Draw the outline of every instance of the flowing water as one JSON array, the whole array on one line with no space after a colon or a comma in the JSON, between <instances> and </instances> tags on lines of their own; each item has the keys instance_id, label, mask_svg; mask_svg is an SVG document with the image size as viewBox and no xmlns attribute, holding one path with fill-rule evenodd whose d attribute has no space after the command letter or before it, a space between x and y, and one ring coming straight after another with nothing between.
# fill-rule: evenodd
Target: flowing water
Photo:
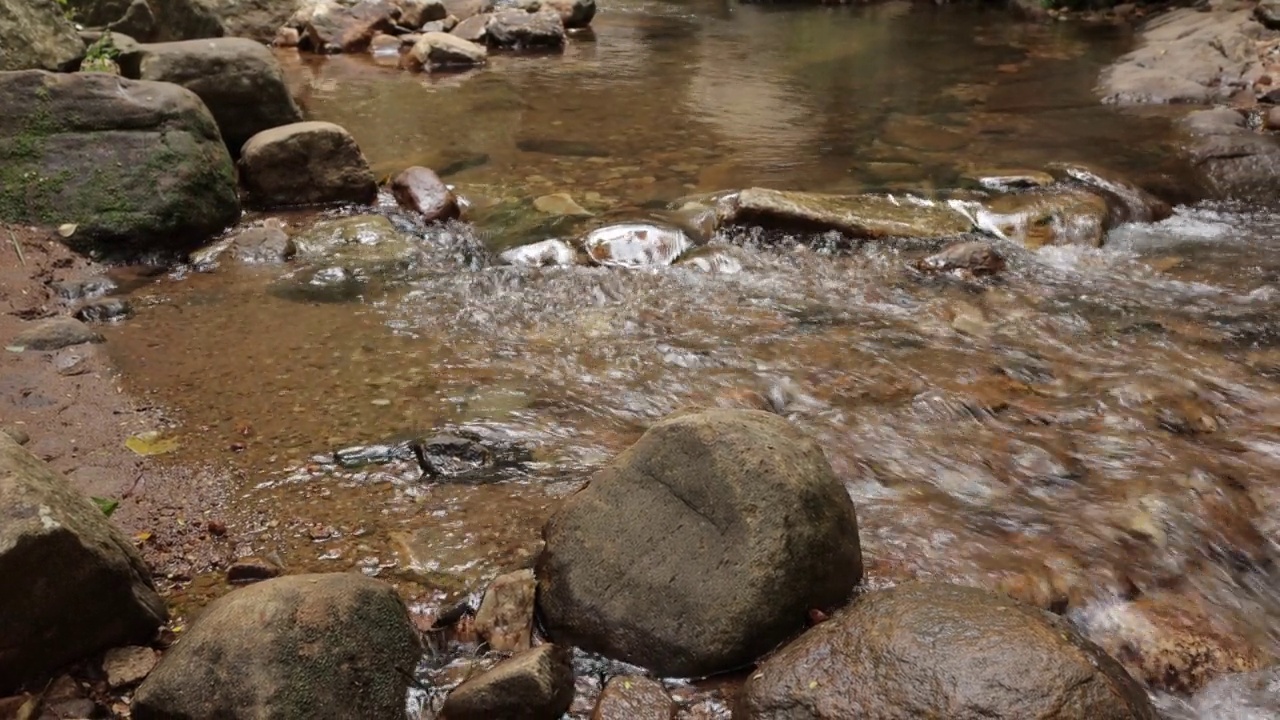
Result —
<instances>
[{"instance_id":1,"label":"flowing water","mask_svg":"<svg viewBox=\"0 0 1280 720\"><path fill-rule=\"evenodd\" d=\"M174 410L183 458L225 476L236 492L230 523L248 537L236 553L277 557L292 571L360 569L397 583L422 608L445 606L536 554L540 525L558 502L659 418L685 405L767 405L816 435L857 504L870 586L923 576L996 588L1068 616L1153 688L1190 691L1218 673L1267 665L1278 650L1275 539L1280 507L1280 218L1256 209L1202 205L1181 208L1163 223L1119 227L1102 248L1001 246L1011 265L996 281L981 285L919 275L908 266L927 248L874 242L849 249L828 239L720 231L709 242L741 271L709 273L690 265L641 270L501 267L489 251L561 226L517 213L481 215L476 226L417 227L384 202L377 210L414 237L413 262L320 292L295 267L223 265L211 273L175 273L134 292L135 319L108 328L109 345L135 390ZM853 10L613 0L563 56L499 57L484 71L445 76L412 75L359 58L285 58L308 115L348 126L381 176L418 162L440 168L479 207L521 207L540 194L567 191L599 220L641 217L683 195L751 185L829 191L946 192L981 168L1038 168L1051 161L1089 161L1159 185L1177 181L1166 120L1098 106L1089 91L1099 69L1128 42L1112 30L1018 25L1003 14L891 4ZM335 449L413 436L463 424L523 445L533 458L491 482L427 482L411 460L346 469L331 461ZM708 700L685 715L715 718L723 706ZM285 217L299 231L316 217Z\"/></svg>"}]
</instances>

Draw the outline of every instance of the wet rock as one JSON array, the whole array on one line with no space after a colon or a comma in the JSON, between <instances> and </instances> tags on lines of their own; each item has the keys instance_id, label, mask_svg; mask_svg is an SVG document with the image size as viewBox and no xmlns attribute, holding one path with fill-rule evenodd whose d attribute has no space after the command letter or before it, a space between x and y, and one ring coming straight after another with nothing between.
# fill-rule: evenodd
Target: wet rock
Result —
<instances>
[{"instance_id":1,"label":"wet rock","mask_svg":"<svg viewBox=\"0 0 1280 720\"><path fill-rule=\"evenodd\" d=\"M135 685L142 681L157 665L158 659L156 652L149 647L137 646L130 646L108 650L103 659L102 668L110 687L116 689Z\"/></svg>"},{"instance_id":2,"label":"wet rock","mask_svg":"<svg viewBox=\"0 0 1280 720\"><path fill-rule=\"evenodd\" d=\"M1031 170L986 170L967 173L965 177L977 183L984 188L995 191L1008 192L1046 187L1054 183L1055 179L1049 173Z\"/></svg>"},{"instance_id":3,"label":"wet rock","mask_svg":"<svg viewBox=\"0 0 1280 720\"><path fill-rule=\"evenodd\" d=\"M403 720L405 695L421 651L418 636L402 601L390 585L352 573L285 576L236 590L208 606L135 693L132 711L136 720L166 720L191 717L247 718L280 717L324 719L355 718Z\"/></svg>"},{"instance_id":4,"label":"wet rock","mask_svg":"<svg viewBox=\"0 0 1280 720\"><path fill-rule=\"evenodd\" d=\"M0 183L0 220L30 224L75 224L75 233L63 241L78 249L120 254L148 250L188 249L207 240L240 217L233 168L215 123L199 97L184 88L166 83L127 80L99 73L56 74L32 71L0 74L0 156L6 157L5 172L25 180L21 183ZM52 123L47 118L62 118L64 122Z\"/></svg>"},{"instance_id":5,"label":"wet rock","mask_svg":"<svg viewBox=\"0 0 1280 720\"><path fill-rule=\"evenodd\" d=\"M1216 679L1195 695L1190 704L1197 720L1278 720L1280 716L1280 668L1272 667L1267 669L1244 673L1229 674Z\"/></svg>"},{"instance_id":6,"label":"wet rock","mask_svg":"<svg viewBox=\"0 0 1280 720\"><path fill-rule=\"evenodd\" d=\"M317 6L307 21L304 32L310 50L319 53L354 53L364 51L377 33L390 33L394 28L399 11L389 0L363 0L353 5L347 6L330 0Z\"/></svg>"},{"instance_id":7,"label":"wet rock","mask_svg":"<svg viewBox=\"0 0 1280 720\"><path fill-rule=\"evenodd\" d=\"M566 242L555 239L551 239L510 249L500 254L500 259L504 262L514 265L535 267L548 266L570 266L578 263L578 252Z\"/></svg>"},{"instance_id":8,"label":"wet rock","mask_svg":"<svg viewBox=\"0 0 1280 720\"><path fill-rule=\"evenodd\" d=\"M77 35L74 27L55 0L0 0L0 64L0 71L13 71L30 69L57 70L69 69L84 53L85 47Z\"/></svg>"},{"instance_id":9,"label":"wet rock","mask_svg":"<svg viewBox=\"0 0 1280 720\"><path fill-rule=\"evenodd\" d=\"M294 257L297 251L296 245L280 225L276 223L246 229L232 237L231 251L235 258L242 262L252 264L271 264L284 262Z\"/></svg>"},{"instance_id":10,"label":"wet rock","mask_svg":"<svg viewBox=\"0 0 1280 720\"><path fill-rule=\"evenodd\" d=\"M85 322L105 322L127 318L132 314L132 307L128 300L121 298L105 298L84 304L75 313L76 318Z\"/></svg>"},{"instance_id":11,"label":"wet rock","mask_svg":"<svg viewBox=\"0 0 1280 720\"><path fill-rule=\"evenodd\" d=\"M596 0L542 0L542 7L551 10L558 14L564 27L570 29L588 27L596 13Z\"/></svg>"},{"instance_id":12,"label":"wet rock","mask_svg":"<svg viewBox=\"0 0 1280 720\"><path fill-rule=\"evenodd\" d=\"M645 267L670 265L686 251L692 247L692 243L682 231L675 227L648 223L619 223L598 228L588 233L582 240L582 244L591 260L601 265L619 267Z\"/></svg>"},{"instance_id":13,"label":"wet rock","mask_svg":"<svg viewBox=\"0 0 1280 720\"><path fill-rule=\"evenodd\" d=\"M758 225L768 228L818 230L835 230L854 238L877 239L898 237L911 238L943 238L959 236L972 230L972 223L962 215L947 207L906 198L898 199L872 195L844 196L781 191L751 187L723 199L718 210L721 222L738 225Z\"/></svg>"},{"instance_id":14,"label":"wet rock","mask_svg":"<svg viewBox=\"0 0 1280 720\"><path fill-rule=\"evenodd\" d=\"M492 720L496 718L520 718L524 720L557 720L570 708L574 693L574 673L570 648L558 645L545 644L500 663L487 672L463 683L448 695L440 715L448 720Z\"/></svg>"},{"instance_id":15,"label":"wet rock","mask_svg":"<svg viewBox=\"0 0 1280 720\"><path fill-rule=\"evenodd\" d=\"M277 577L281 574L282 570L279 566L272 562L261 558L251 557L237 559L227 570L227 581L232 584L247 584L266 580Z\"/></svg>"},{"instance_id":16,"label":"wet rock","mask_svg":"<svg viewBox=\"0 0 1280 720\"><path fill-rule=\"evenodd\" d=\"M492 15L486 26L485 40L491 47L520 50L533 49L561 49L566 41L565 27L558 13L552 12L536 12L532 13L517 9L499 10Z\"/></svg>"},{"instance_id":17,"label":"wet rock","mask_svg":"<svg viewBox=\"0 0 1280 720\"><path fill-rule=\"evenodd\" d=\"M1144 692L1117 663L1056 616L980 590L953 585L909 583L890 590L869 592L768 659L748 680L742 691L744 718L824 720L829 719L906 720L924 717L944 717L958 720L1044 718L1060 720L1157 720Z\"/></svg>"},{"instance_id":18,"label":"wet rock","mask_svg":"<svg viewBox=\"0 0 1280 720\"><path fill-rule=\"evenodd\" d=\"M916 266L920 271L933 272L961 272L976 276L993 275L1003 270L1007 266L1004 257L989 243L982 241L971 241L950 245L939 252L919 261Z\"/></svg>"},{"instance_id":19,"label":"wet rock","mask_svg":"<svg viewBox=\"0 0 1280 720\"><path fill-rule=\"evenodd\" d=\"M114 280L104 276L99 276L81 280L56 282L51 285L58 296L66 300L78 300L99 297L115 290L118 286Z\"/></svg>"},{"instance_id":20,"label":"wet rock","mask_svg":"<svg viewBox=\"0 0 1280 720\"><path fill-rule=\"evenodd\" d=\"M398 230L385 215L357 215L317 222L313 227L297 235L294 240L299 259L339 263L350 266L384 266L406 264L415 255L416 246L412 238Z\"/></svg>"},{"instance_id":21,"label":"wet rock","mask_svg":"<svg viewBox=\"0 0 1280 720\"><path fill-rule=\"evenodd\" d=\"M402 45L401 39L397 36L385 34L379 34L374 36L369 45L369 52L376 57L398 56L400 52Z\"/></svg>"},{"instance_id":22,"label":"wet rock","mask_svg":"<svg viewBox=\"0 0 1280 720\"><path fill-rule=\"evenodd\" d=\"M13 337L10 344L35 351L52 351L76 345L88 343L100 343L106 341L102 335L79 320L69 317L56 317L36 322L26 327Z\"/></svg>"},{"instance_id":23,"label":"wet rock","mask_svg":"<svg viewBox=\"0 0 1280 720\"><path fill-rule=\"evenodd\" d=\"M398 23L403 27L413 30L422 29L427 23L445 20L449 14L444 4L439 0L405 0L401 5L401 14Z\"/></svg>"},{"instance_id":24,"label":"wet rock","mask_svg":"<svg viewBox=\"0 0 1280 720\"><path fill-rule=\"evenodd\" d=\"M485 42L488 24L491 17L490 13L469 17L462 20L451 30L451 34L461 39L475 43Z\"/></svg>"},{"instance_id":25,"label":"wet rock","mask_svg":"<svg viewBox=\"0 0 1280 720\"><path fill-rule=\"evenodd\" d=\"M1101 75L1100 89L1106 101L1118 103L1187 103L1206 104L1229 101L1237 92L1250 89L1264 73L1268 61L1261 55L1263 43L1258 43L1265 31L1246 8L1230 12L1201 12L1196 9L1186 8L1170 12L1150 22L1142 31L1140 47L1120 58Z\"/></svg>"},{"instance_id":26,"label":"wet rock","mask_svg":"<svg viewBox=\"0 0 1280 720\"><path fill-rule=\"evenodd\" d=\"M1190 135L1188 156L1207 189L1216 197L1265 200L1274 196L1280 184L1280 143L1275 136L1256 132L1246 126L1243 115L1233 110L1223 108L1190 113L1182 122L1182 128Z\"/></svg>"},{"instance_id":27,"label":"wet rock","mask_svg":"<svg viewBox=\"0 0 1280 720\"><path fill-rule=\"evenodd\" d=\"M1078 188L1052 188L1048 190L1006 195L987 201L985 210L979 212L977 216L979 227L1033 249L1051 245L1084 245L1094 247L1101 246L1110 227L1110 210L1105 200L1097 194Z\"/></svg>"},{"instance_id":28,"label":"wet rock","mask_svg":"<svg viewBox=\"0 0 1280 720\"><path fill-rule=\"evenodd\" d=\"M484 64L487 60L488 51L485 47L460 37L443 32L426 32L411 50L409 56L413 66L432 69L463 68L472 67Z\"/></svg>"},{"instance_id":29,"label":"wet rock","mask_svg":"<svg viewBox=\"0 0 1280 720\"><path fill-rule=\"evenodd\" d=\"M475 617L474 626L479 637L486 642L491 650L504 653L512 653L529 650L531 643L535 604L536 582L532 570L521 570L500 576L493 581L485 593Z\"/></svg>"},{"instance_id":30,"label":"wet rock","mask_svg":"<svg viewBox=\"0 0 1280 720\"><path fill-rule=\"evenodd\" d=\"M332 123L311 121L274 128L255 135L244 145L239 164L241 177L251 202L261 207L274 207L336 203L372 203L377 194L376 181L364 155L346 130Z\"/></svg>"},{"instance_id":31,"label":"wet rock","mask_svg":"<svg viewBox=\"0 0 1280 720\"><path fill-rule=\"evenodd\" d=\"M72 11L76 21L90 27L105 27L131 36L143 42L163 42L220 37L230 34L222 21L219 11L224 3L230 3L234 0L68 0L66 4ZM234 2L237 11L243 12L250 2Z\"/></svg>"},{"instance_id":32,"label":"wet rock","mask_svg":"<svg viewBox=\"0 0 1280 720\"><path fill-rule=\"evenodd\" d=\"M593 477L587 487L569 498L543 528L546 547L538 562L539 606L545 629L554 639L654 670L662 675L701 676L748 664L805 625L809 610L841 605L861 576L862 568L855 512L844 486L836 479L819 446L780 417L760 411L710 410L671 417L653 426L639 441Z\"/></svg>"},{"instance_id":33,"label":"wet rock","mask_svg":"<svg viewBox=\"0 0 1280 720\"><path fill-rule=\"evenodd\" d=\"M580 206L568 193L554 193L538 197L534 201L534 207L539 211L547 214L585 217L589 217L594 214Z\"/></svg>"},{"instance_id":34,"label":"wet rock","mask_svg":"<svg viewBox=\"0 0 1280 720\"><path fill-rule=\"evenodd\" d=\"M676 706L669 694L660 682L641 676L615 676L609 680L602 692L590 720L671 720L675 712Z\"/></svg>"},{"instance_id":35,"label":"wet rock","mask_svg":"<svg viewBox=\"0 0 1280 720\"><path fill-rule=\"evenodd\" d=\"M1106 200L1111 211L1109 222L1111 226L1132 222L1158 222L1171 216L1173 212L1170 205L1118 175L1103 169L1077 164L1058 163L1049 166L1050 171L1058 174L1064 179L1069 179L1087 186Z\"/></svg>"},{"instance_id":36,"label":"wet rock","mask_svg":"<svg viewBox=\"0 0 1280 720\"><path fill-rule=\"evenodd\" d=\"M703 246L692 250L684 254L677 261L677 265L692 267L704 272L714 274L734 274L742 272L746 266L745 258L746 254L731 246Z\"/></svg>"},{"instance_id":37,"label":"wet rock","mask_svg":"<svg viewBox=\"0 0 1280 720\"><path fill-rule=\"evenodd\" d=\"M245 38L218 38L146 45L142 46L141 59L136 69L122 65L123 75L139 79L174 83L189 89L202 99L216 120L224 141L234 157L249 138L264 130L301 121L302 115L287 89L279 63L266 46Z\"/></svg>"},{"instance_id":38,"label":"wet rock","mask_svg":"<svg viewBox=\"0 0 1280 720\"><path fill-rule=\"evenodd\" d=\"M397 175L392 182L392 191L398 203L406 209L419 213L427 222L457 218L460 212L456 197L434 172L424 167L415 166L406 169ZM442 34L427 34L443 37L449 37ZM423 42L429 41L425 36Z\"/></svg>"},{"instance_id":39,"label":"wet rock","mask_svg":"<svg viewBox=\"0 0 1280 720\"><path fill-rule=\"evenodd\" d=\"M165 605L152 586L149 570L129 541L90 500L77 492L67 479L0 432L0 537L0 572L7 587L18 591L0 594L0 692L8 691L57 667L107 647L147 641L167 616Z\"/></svg>"}]
</instances>

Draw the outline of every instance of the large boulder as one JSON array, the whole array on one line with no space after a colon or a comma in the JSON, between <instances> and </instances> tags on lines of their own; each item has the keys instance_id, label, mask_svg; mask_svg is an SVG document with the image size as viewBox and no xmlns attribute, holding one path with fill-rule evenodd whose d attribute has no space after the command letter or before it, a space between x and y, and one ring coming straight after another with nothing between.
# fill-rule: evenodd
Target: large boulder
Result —
<instances>
[{"instance_id":1,"label":"large boulder","mask_svg":"<svg viewBox=\"0 0 1280 720\"><path fill-rule=\"evenodd\" d=\"M311 11L304 28L307 47L316 53L348 53L364 51L376 33L392 31L399 14L399 9L388 0L364 0L349 6L330 0L322 0Z\"/></svg>"},{"instance_id":2,"label":"large boulder","mask_svg":"<svg viewBox=\"0 0 1280 720\"><path fill-rule=\"evenodd\" d=\"M286 718L404 720L406 693L421 652L420 641L405 606L391 586L352 572L290 576L268 580L234 591L207 607L136 692L131 714L138 720Z\"/></svg>"},{"instance_id":3,"label":"large boulder","mask_svg":"<svg viewBox=\"0 0 1280 720\"><path fill-rule=\"evenodd\" d=\"M912 720L925 717L944 717L950 720L1157 720L1144 692L1113 659L1078 634L1059 616L972 588L945 584L909 583L890 590L869 592L774 655L750 676L740 696L745 719L792 720Z\"/></svg>"},{"instance_id":4,"label":"large boulder","mask_svg":"<svg viewBox=\"0 0 1280 720\"><path fill-rule=\"evenodd\" d=\"M242 38L218 38L143 45L137 69L121 66L125 75L139 79L174 83L189 89L201 98L217 122L224 141L234 156L249 138L263 130L302 121L301 112L287 89L279 63L267 47L255 41Z\"/></svg>"},{"instance_id":5,"label":"large boulder","mask_svg":"<svg viewBox=\"0 0 1280 720\"><path fill-rule=\"evenodd\" d=\"M876 239L899 237L935 239L957 237L972 230L972 224L965 216L943 205L922 202L916 203L874 195L846 196L749 188L725 197L718 204L717 211L719 222L740 225L756 225L772 229L795 229L819 231L834 230L853 238Z\"/></svg>"},{"instance_id":6,"label":"large boulder","mask_svg":"<svg viewBox=\"0 0 1280 720\"><path fill-rule=\"evenodd\" d=\"M547 11L530 13L522 9L504 9L493 14L485 27L485 41L491 46L504 49L527 50L553 50L563 48L566 41L565 27L559 14L554 11Z\"/></svg>"},{"instance_id":7,"label":"large boulder","mask_svg":"<svg viewBox=\"0 0 1280 720\"><path fill-rule=\"evenodd\" d=\"M760 411L708 410L677 415L658 423L565 503L544 528L546 547L537 564L538 600L545 629L555 639L674 676L702 676L746 665L804 627L810 609L829 609L844 602L862 575L862 564L854 506L817 444L781 417Z\"/></svg>"},{"instance_id":8,"label":"large boulder","mask_svg":"<svg viewBox=\"0 0 1280 720\"><path fill-rule=\"evenodd\" d=\"M376 180L362 152L346 130L332 123L311 121L283 126L264 131L254 136L243 146L239 163L242 180L251 203L264 207L274 207L349 202L354 203L371 203L377 196Z\"/></svg>"},{"instance_id":9,"label":"large boulder","mask_svg":"<svg viewBox=\"0 0 1280 720\"><path fill-rule=\"evenodd\" d=\"M69 482L5 434L0 432L0 574L6 587L0 596L0 695L71 661L111 646L148 642L167 615L166 607L154 590L148 570L128 539L112 524L92 501L76 492Z\"/></svg>"},{"instance_id":10,"label":"large boulder","mask_svg":"<svg viewBox=\"0 0 1280 720\"><path fill-rule=\"evenodd\" d=\"M79 38L74 27L54 0L0 0L0 71L12 71L28 69L61 70L71 67L85 53L85 45Z\"/></svg>"},{"instance_id":11,"label":"large boulder","mask_svg":"<svg viewBox=\"0 0 1280 720\"><path fill-rule=\"evenodd\" d=\"M127 80L101 73L56 74L39 71L0 74L0 220L47 225L76 224L76 231L66 241L79 249L97 249L113 254L155 249L187 249L197 246L238 219L240 211L232 162L212 117L199 97L184 88L166 83Z\"/></svg>"},{"instance_id":12,"label":"large boulder","mask_svg":"<svg viewBox=\"0 0 1280 720\"><path fill-rule=\"evenodd\" d=\"M1203 185L1214 197L1268 201L1273 199L1280 182L1280 142L1275 135L1255 131L1246 126L1244 117L1234 110L1222 108L1192 112L1180 124L1189 137L1186 151Z\"/></svg>"},{"instance_id":13,"label":"large boulder","mask_svg":"<svg viewBox=\"0 0 1280 720\"><path fill-rule=\"evenodd\" d=\"M558 720L569 710L574 696L574 674L571 649L563 646L547 644L524 652L500 663L490 670L463 683L451 692L441 710L442 720L494 720L500 718L524 720Z\"/></svg>"},{"instance_id":14,"label":"large boulder","mask_svg":"<svg viewBox=\"0 0 1280 720\"><path fill-rule=\"evenodd\" d=\"M225 36L226 31L219 13L213 4L220 0L68 0L67 5L73 12L76 20L89 27L111 27L127 34L142 42L164 42Z\"/></svg>"}]
</instances>

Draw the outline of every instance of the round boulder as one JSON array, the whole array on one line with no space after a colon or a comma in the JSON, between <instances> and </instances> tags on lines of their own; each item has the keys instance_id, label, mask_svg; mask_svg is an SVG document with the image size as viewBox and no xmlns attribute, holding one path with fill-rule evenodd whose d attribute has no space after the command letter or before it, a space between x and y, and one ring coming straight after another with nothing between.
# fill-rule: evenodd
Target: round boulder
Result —
<instances>
[{"instance_id":1,"label":"round boulder","mask_svg":"<svg viewBox=\"0 0 1280 720\"><path fill-rule=\"evenodd\" d=\"M143 683L135 695L132 713L137 720L175 720L179 718L214 717L228 719L269 718L404 720L406 692L422 648L405 607L391 586L355 573L334 573L290 576L269 580L237 590L210 605Z\"/></svg>"},{"instance_id":2,"label":"round boulder","mask_svg":"<svg viewBox=\"0 0 1280 720\"><path fill-rule=\"evenodd\" d=\"M243 145L239 163L241 178L251 203L261 207L276 207L350 202L368 204L378 195L376 181L366 159L355 141L345 129L333 123L310 121L276 127L256 134Z\"/></svg>"},{"instance_id":3,"label":"round boulder","mask_svg":"<svg viewBox=\"0 0 1280 720\"><path fill-rule=\"evenodd\" d=\"M911 720L934 717L956 720L1157 720L1142 688L1112 659L1055 615L973 588L945 584L909 583L890 590L868 593L770 658L748 679L741 696L743 718L758 720Z\"/></svg>"},{"instance_id":4,"label":"round boulder","mask_svg":"<svg viewBox=\"0 0 1280 720\"><path fill-rule=\"evenodd\" d=\"M539 605L545 628L553 638L671 676L702 676L746 665L802 628L810 610L843 604L863 574L854 505L817 444L779 416L758 411L706 410L673 416L655 425L561 507L544 528L546 547L537 565Z\"/></svg>"}]
</instances>

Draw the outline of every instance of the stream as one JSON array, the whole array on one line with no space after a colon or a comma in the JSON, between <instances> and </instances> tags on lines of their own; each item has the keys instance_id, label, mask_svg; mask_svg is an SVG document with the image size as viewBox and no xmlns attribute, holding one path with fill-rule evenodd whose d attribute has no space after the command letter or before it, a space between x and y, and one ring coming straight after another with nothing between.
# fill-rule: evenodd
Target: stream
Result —
<instances>
[{"instance_id":1,"label":"stream","mask_svg":"<svg viewBox=\"0 0 1280 720\"><path fill-rule=\"evenodd\" d=\"M412 261L320 289L304 268L224 262L211 272L175 271L132 291L135 318L103 330L131 391L171 410L182 452L160 461L202 466L233 489L228 523L245 539L235 553L276 558L291 572L358 570L393 581L417 608L445 608L537 554L541 525L557 503L658 419L682 406L765 403L815 436L856 502L870 587L921 576L997 589L1067 616L1155 692L1186 693L1223 673L1269 666L1280 651L1276 552L1280 499L1280 217L1259 208L1204 203L1178 207L1167 221L1115 228L1102 248L1063 246L1030 250L1000 240L1010 268L986 285L923 276L909 267L932 248L909 243L840 244L825 236L771 236L747 230L718 231L708 244L735 272L706 272L692 264L637 270L597 267L516 268L494 262L498 250L604 222L651 217L686 195L753 186L842 193L875 191L938 198L984 172L1074 161L1104 167L1158 191L1181 187L1167 110L1126 111L1100 105L1091 91L1100 68L1131 45L1119 29L1013 23L1005 12L893 3L862 8L767 7L692 0L611 0L562 56L498 56L482 71L439 75L408 74L370 58L279 55L305 113L349 128L380 178L417 163L435 169L476 207L475 223L422 226L400 214L388 195L377 208L277 215L295 232L373 211L418 245ZM413 461L346 467L332 461L334 450L466 426L529 449L531 460L485 482L427 482ZM537 212L533 198L566 192L593 216L567 219ZM218 581L198 578L175 602L200 605ZM698 717L727 717L721 703L708 701ZM1167 697L1169 718L1194 717Z\"/></svg>"}]
</instances>

